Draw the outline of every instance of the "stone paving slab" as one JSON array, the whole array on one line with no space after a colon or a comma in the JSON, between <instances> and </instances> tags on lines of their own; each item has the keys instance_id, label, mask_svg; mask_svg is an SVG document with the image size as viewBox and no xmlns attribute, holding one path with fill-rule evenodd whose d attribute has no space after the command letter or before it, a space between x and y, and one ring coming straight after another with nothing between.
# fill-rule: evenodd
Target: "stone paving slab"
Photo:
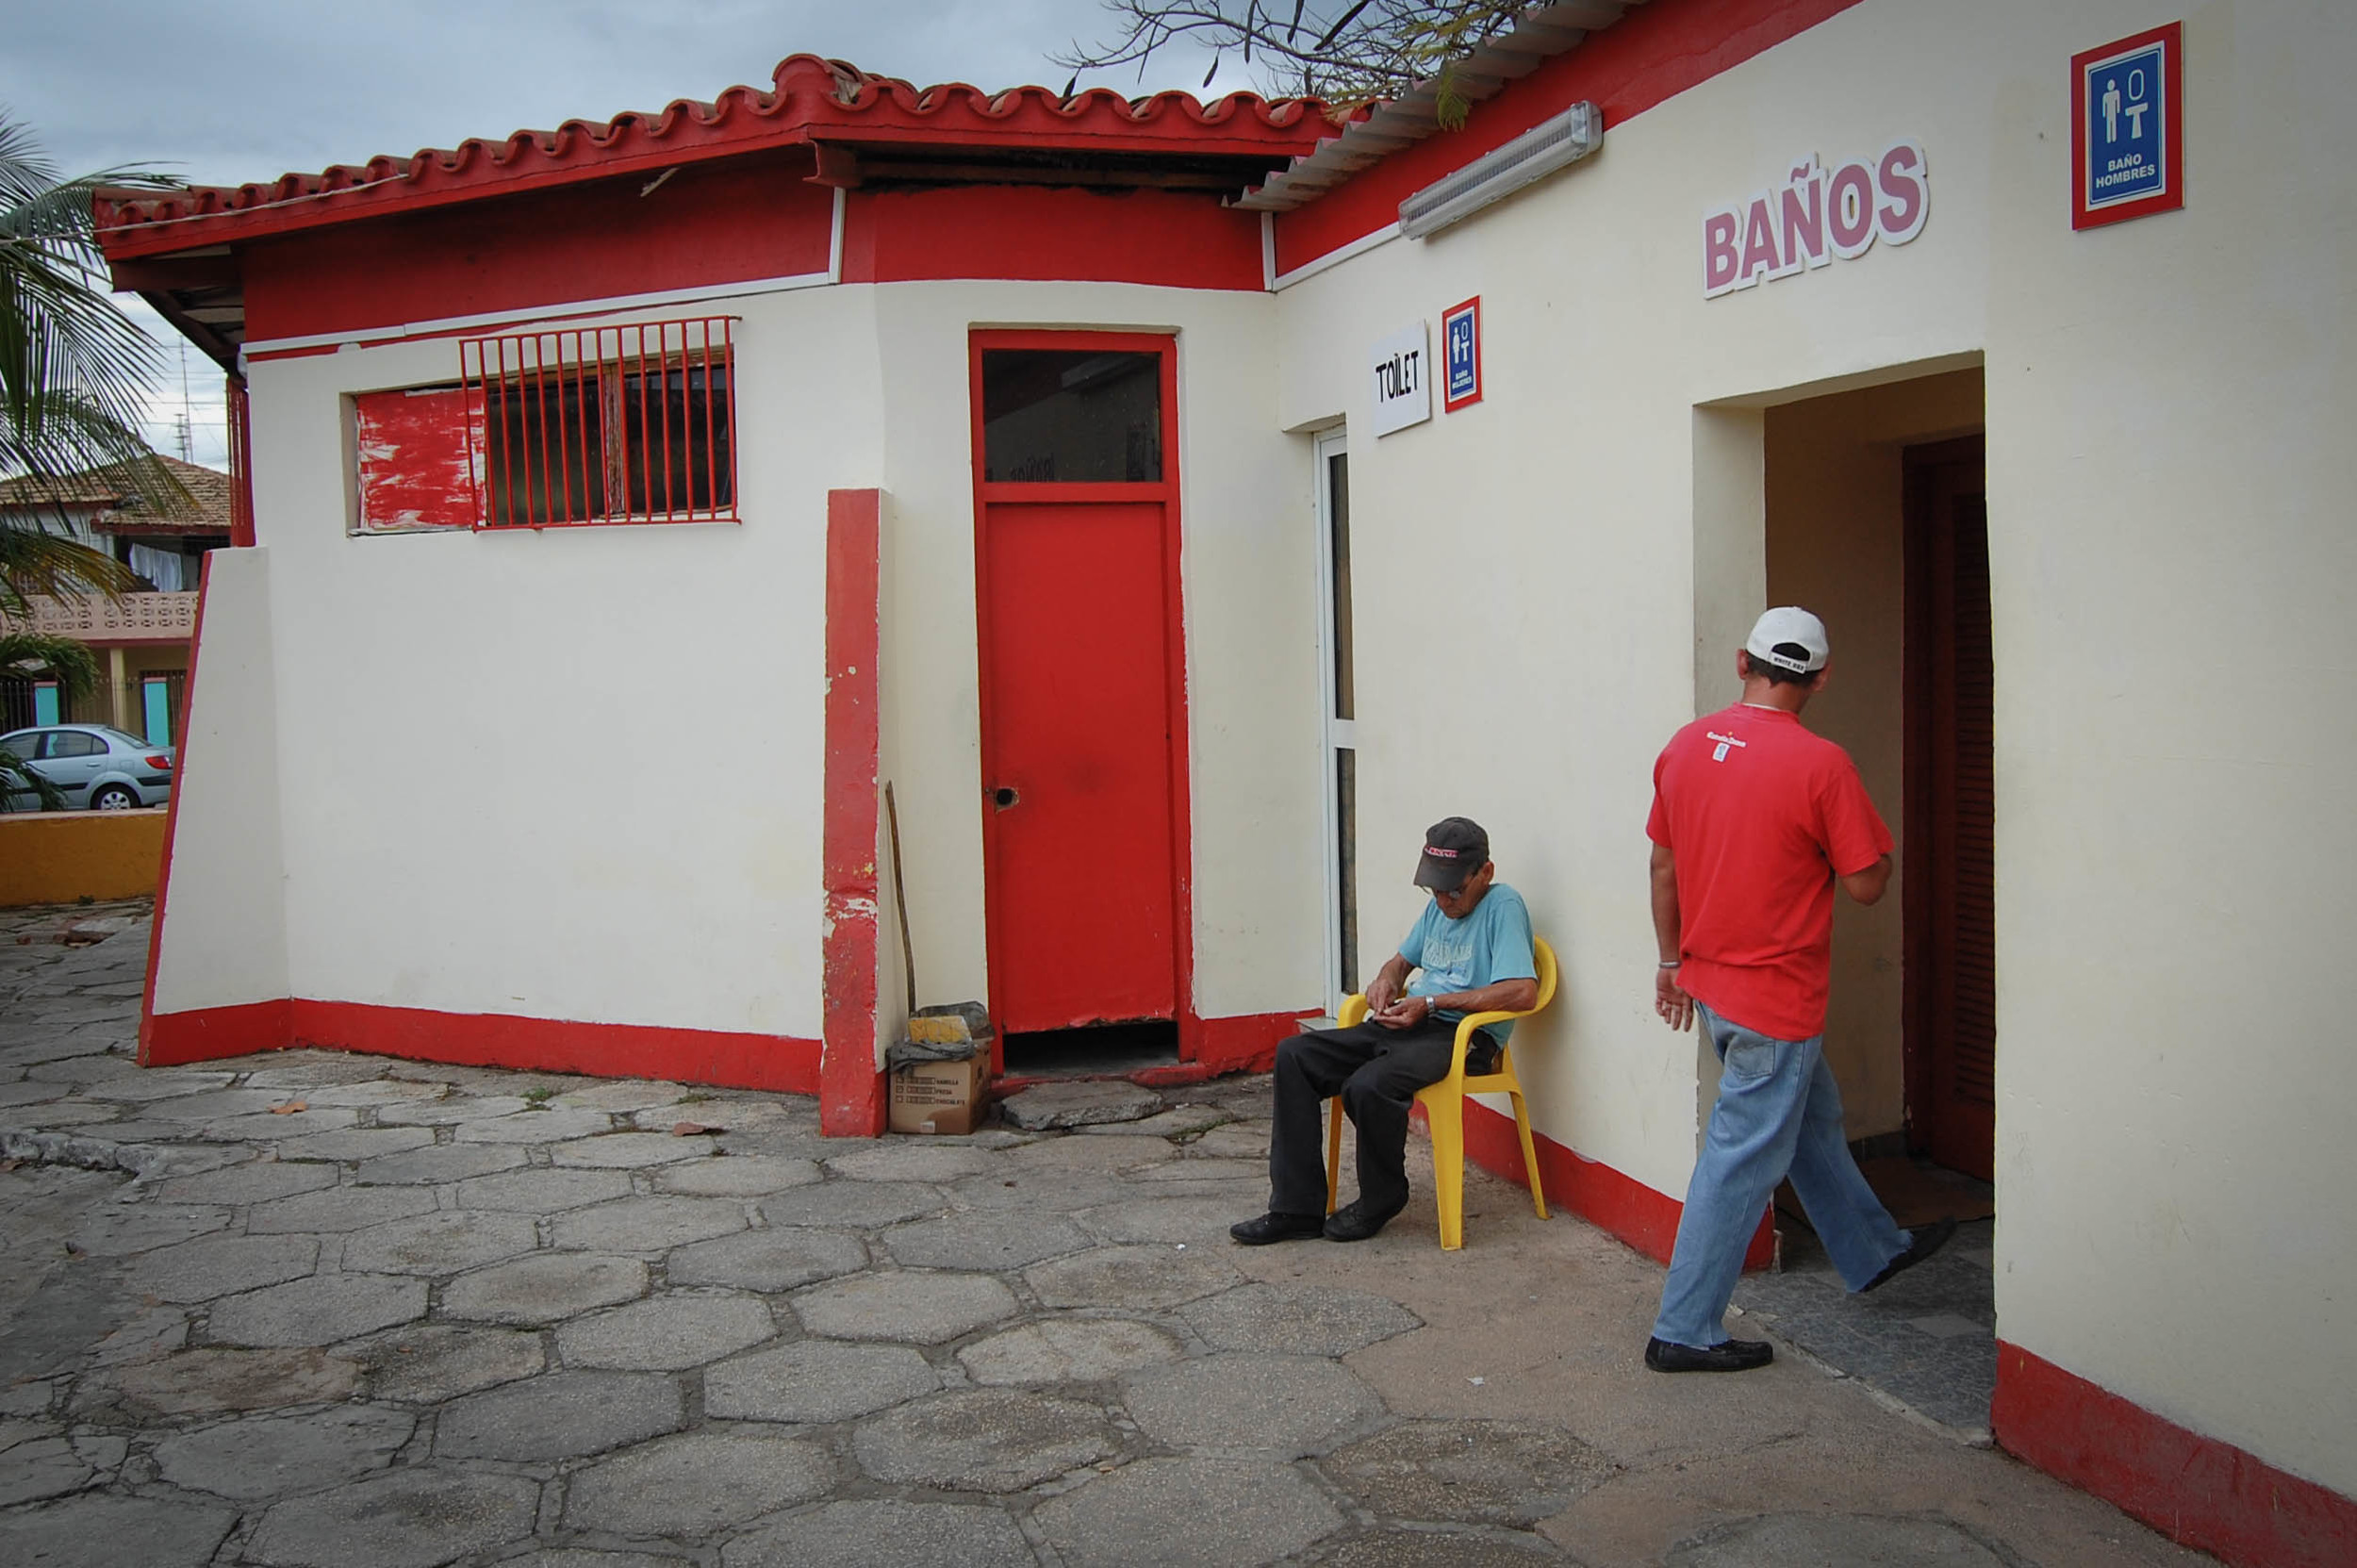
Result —
<instances>
[{"instance_id":1,"label":"stone paving slab","mask_svg":"<svg viewBox=\"0 0 2357 1568\"><path fill-rule=\"evenodd\" d=\"M413 1404L437 1404L463 1395L536 1376L548 1364L540 1335L509 1329L446 1324L410 1326L343 1349L365 1368L367 1391L370 1398Z\"/></svg>"},{"instance_id":2,"label":"stone paving slab","mask_svg":"<svg viewBox=\"0 0 2357 1568\"><path fill-rule=\"evenodd\" d=\"M659 1193L693 1196L757 1197L818 1182L823 1175L816 1161L754 1155L694 1160L662 1166L654 1171L653 1185Z\"/></svg>"},{"instance_id":3,"label":"stone paving slab","mask_svg":"<svg viewBox=\"0 0 2357 1568\"><path fill-rule=\"evenodd\" d=\"M1184 1306L1178 1313L1210 1345L1218 1349L1336 1358L1422 1327L1421 1321L1395 1302L1376 1293L1315 1285L1289 1286L1254 1283Z\"/></svg>"},{"instance_id":4,"label":"stone paving slab","mask_svg":"<svg viewBox=\"0 0 2357 1568\"><path fill-rule=\"evenodd\" d=\"M931 1345L956 1339L980 1328L1014 1315L1020 1308L1007 1286L991 1275L905 1271L855 1276L815 1286L793 1298L794 1312L810 1332L834 1338Z\"/></svg>"},{"instance_id":5,"label":"stone paving slab","mask_svg":"<svg viewBox=\"0 0 2357 1568\"><path fill-rule=\"evenodd\" d=\"M1117 1307L1169 1309L1242 1284L1244 1279L1215 1251L1173 1245L1104 1246L1069 1258L1038 1264L1024 1271L1023 1279L1044 1305L1054 1308Z\"/></svg>"},{"instance_id":6,"label":"stone paving slab","mask_svg":"<svg viewBox=\"0 0 2357 1568\"><path fill-rule=\"evenodd\" d=\"M960 1568L1034 1568L1038 1560L1022 1532L1007 1515L993 1508L959 1504L864 1500L835 1502L740 1535L724 1547L722 1568L908 1568L920 1564L953 1564Z\"/></svg>"},{"instance_id":7,"label":"stone paving slab","mask_svg":"<svg viewBox=\"0 0 2357 1568\"><path fill-rule=\"evenodd\" d=\"M679 1429L686 1422L681 1391L673 1378L656 1374L604 1371L554 1371L461 1397L444 1406L438 1418L434 1447L437 1460L490 1459L521 1461L559 1460L592 1455Z\"/></svg>"},{"instance_id":8,"label":"stone paving slab","mask_svg":"<svg viewBox=\"0 0 2357 1568\"><path fill-rule=\"evenodd\" d=\"M527 1168L463 1180L452 1185L455 1200L463 1208L503 1210L534 1214L545 1214L631 1196L635 1189L629 1173L620 1170Z\"/></svg>"},{"instance_id":9,"label":"stone paving slab","mask_svg":"<svg viewBox=\"0 0 2357 1568\"><path fill-rule=\"evenodd\" d=\"M542 1253L476 1271L451 1281L443 1290L441 1311L448 1317L522 1325L556 1323L592 1310L638 1298L648 1289L648 1266L636 1259L602 1255Z\"/></svg>"},{"instance_id":10,"label":"stone paving slab","mask_svg":"<svg viewBox=\"0 0 2357 1568\"><path fill-rule=\"evenodd\" d=\"M861 1270L869 1263L868 1249L857 1236L838 1231L794 1228L762 1228L680 1247L670 1253L665 1265L670 1282L680 1286L720 1285L766 1293L780 1293Z\"/></svg>"},{"instance_id":11,"label":"stone paving slab","mask_svg":"<svg viewBox=\"0 0 2357 1568\"><path fill-rule=\"evenodd\" d=\"M1035 1385L1097 1382L1148 1365L1179 1360L1185 1348L1176 1336L1149 1323L1122 1318L1085 1318L1070 1320L1053 1319L1021 1326L968 1345L956 1353L970 1378L981 1385Z\"/></svg>"},{"instance_id":12,"label":"stone paving slab","mask_svg":"<svg viewBox=\"0 0 2357 1568\"><path fill-rule=\"evenodd\" d=\"M1233 1564L1273 1562L1299 1552L1344 1525L1344 1517L1310 1479L1291 1466L1270 1461L1163 1457L1130 1463L1038 1507L1033 1516L1065 1568L1229 1568Z\"/></svg>"},{"instance_id":13,"label":"stone paving slab","mask_svg":"<svg viewBox=\"0 0 2357 1568\"><path fill-rule=\"evenodd\" d=\"M704 1380L705 1411L714 1417L822 1425L857 1418L939 1390L941 1378L919 1352L906 1346L848 1344L823 1340L805 1340L720 1363L707 1370Z\"/></svg>"},{"instance_id":14,"label":"stone paving slab","mask_svg":"<svg viewBox=\"0 0 2357 1568\"><path fill-rule=\"evenodd\" d=\"M539 1507L539 1484L521 1477L421 1467L402 1470L318 1494L279 1503L265 1513L245 1553L247 1560L272 1568L435 1568L463 1556L530 1536Z\"/></svg>"},{"instance_id":15,"label":"stone paving slab","mask_svg":"<svg viewBox=\"0 0 2357 1568\"><path fill-rule=\"evenodd\" d=\"M1163 1098L1154 1090L1118 1081L1078 1081L1039 1084L1003 1098L998 1109L1010 1126L1028 1131L1074 1128L1094 1124L1136 1121L1162 1110Z\"/></svg>"},{"instance_id":16,"label":"stone paving slab","mask_svg":"<svg viewBox=\"0 0 2357 1568\"><path fill-rule=\"evenodd\" d=\"M728 1356L775 1337L779 1328L767 1306L757 1297L731 1293L696 1294L679 1292L574 1318L556 1331L557 1351L567 1366L681 1371Z\"/></svg>"},{"instance_id":17,"label":"stone paving slab","mask_svg":"<svg viewBox=\"0 0 2357 1568\"><path fill-rule=\"evenodd\" d=\"M566 1527L628 1537L701 1536L827 1495L836 1479L833 1458L819 1444L767 1429L717 1424L704 1430L649 1442L574 1473L568 1483L564 1512Z\"/></svg>"},{"instance_id":18,"label":"stone paving slab","mask_svg":"<svg viewBox=\"0 0 2357 1568\"><path fill-rule=\"evenodd\" d=\"M1186 1449L1264 1450L1288 1460L1325 1452L1386 1422L1383 1403L1363 1381L1338 1362L1321 1358L1248 1355L1217 1355L1139 1371L1126 1380L1125 1404L1143 1431L1165 1444Z\"/></svg>"},{"instance_id":19,"label":"stone paving slab","mask_svg":"<svg viewBox=\"0 0 2357 1568\"><path fill-rule=\"evenodd\" d=\"M239 1521L236 1509L199 1501L92 1493L42 1507L0 1512L0 1561L51 1568L124 1568L126 1546L136 1543L140 1568L198 1568L212 1561L216 1550Z\"/></svg>"},{"instance_id":20,"label":"stone paving slab","mask_svg":"<svg viewBox=\"0 0 2357 1568\"><path fill-rule=\"evenodd\" d=\"M311 1492L355 1479L389 1465L415 1430L416 1418L408 1413L374 1408L347 1406L296 1415L249 1417L176 1434L156 1446L155 1461L159 1477L176 1486L246 1502L269 1500L282 1494Z\"/></svg>"},{"instance_id":21,"label":"stone paving slab","mask_svg":"<svg viewBox=\"0 0 2357 1568\"><path fill-rule=\"evenodd\" d=\"M966 1492L1011 1493L1113 1456L1118 1444L1104 1410L1096 1406L1001 1388L950 1392L892 1411L863 1423L854 1436L854 1452L861 1468L875 1480Z\"/></svg>"},{"instance_id":22,"label":"stone paving slab","mask_svg":"<svg viewBox=\"0 0 2357 1568\"><path fill-rule=\"evenodd\" d=\"M428 1290L425 1280L390 1275L349 1272L311 1277L215 1301L206 1321L210 1338L224 1345L286 1347L330 1345L421 1318L427 1311Z\"/></svg>"},{"instance_id":23,"label":"stone paving slab","mask_svg":"<svg viewBox=\"0 0 2357 1568\"><path fill-rule=\"evenodd\" d=\"M1421 1147L1409 1212L1365 1246L1238 1248L1225 1230L1265 1204L1266 1079L1163 1090L1135 1121L857 1144L820 1138L809 1098L295 1051L184 1069L139 1070L130 1048L143 952L120 936L54 958L0 946L1 1152L37 1162L0 1172L0 1563L38 1550L90 1563L585 1568L763 1568L763 1564L1277 1562L1356 1568L1935 1562L2183 1568L2200 1560L2047 1478L1892 1414L1794 1355L1745 1379L1661 1379L1638 1361L1660 1271L1574 1219L1536 1220L1522 1191L1468 1172L1469 1247L1439 1252ZM1982 1318L1912 1293L1921 1272L1873 1300L1925 1345L1985 1343Z\"/></svg>"}]
</instances>

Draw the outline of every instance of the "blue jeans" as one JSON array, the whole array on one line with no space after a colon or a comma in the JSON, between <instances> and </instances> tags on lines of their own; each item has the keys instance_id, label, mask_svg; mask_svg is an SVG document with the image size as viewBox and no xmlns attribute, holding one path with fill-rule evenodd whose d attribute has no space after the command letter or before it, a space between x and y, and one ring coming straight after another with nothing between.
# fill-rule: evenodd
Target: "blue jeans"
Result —
<instances>
[{"instance_id":1,"label":"blue jeans","mask_svg":"<svg viewBox=\"0 0 2357 1568\"><path fill-rule=\"evenodd\" d=\"M1800 1041L1778 1040L1748 1030L1698 1006L1696 1011L1723 1065L1720 1092L1690 1181L1654 1337L1702 1349L1725 1342L1724 1313L1765 1206L1781 1180L1789 1175L1809 1220L1846 1286L1856 1292L1906 1248L1908 1241L1867 1185L1847 1147L1838 1088L1822 1056L1822 1035Z\"/></svg>"}]
</instances>

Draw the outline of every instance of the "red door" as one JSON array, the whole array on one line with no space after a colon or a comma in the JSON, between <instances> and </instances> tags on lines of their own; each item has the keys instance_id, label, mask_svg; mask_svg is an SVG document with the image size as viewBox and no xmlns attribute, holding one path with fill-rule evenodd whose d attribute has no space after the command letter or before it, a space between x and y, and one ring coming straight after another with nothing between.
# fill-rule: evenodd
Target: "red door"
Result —
<instances>
[{"instance_id":1,"label":"red door","mask_svg":"<svg viewBox=\"0 0 2357 1568\"><path fill-rule=\"evenodd\" d=\"M1182 771L1180 767L1175 485L1163 474L1168 341L1073 334L977 334L978 573L985 870L992 1008L1001 1032L1025 1032L1125 1020L1178 1018L1180 989Z\"/></svg>"}]
</instances>

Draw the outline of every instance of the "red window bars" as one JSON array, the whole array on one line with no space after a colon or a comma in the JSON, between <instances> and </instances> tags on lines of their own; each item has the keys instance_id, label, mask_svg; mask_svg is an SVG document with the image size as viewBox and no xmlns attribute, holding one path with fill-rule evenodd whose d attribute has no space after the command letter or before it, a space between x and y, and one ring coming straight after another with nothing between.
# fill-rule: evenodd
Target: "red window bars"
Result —
<instances>
[{"instance_id":1,"label":"red window bars","mask_svg":"<svg viewBox=\"0 0 2357 1568\"><path fill-rule=\"evenodd\" d=\"M536 527L634 522L735 520L731 322L723 317L461 339L460 348L478 528Z\"/></svg>"}]
</instances>

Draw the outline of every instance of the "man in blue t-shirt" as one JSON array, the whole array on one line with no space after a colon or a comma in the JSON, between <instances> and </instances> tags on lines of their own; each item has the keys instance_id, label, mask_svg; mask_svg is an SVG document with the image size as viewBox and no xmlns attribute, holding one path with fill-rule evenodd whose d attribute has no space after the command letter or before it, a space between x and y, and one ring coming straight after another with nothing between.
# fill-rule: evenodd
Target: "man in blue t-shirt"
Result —
<instances>
[{"instance_id":1,"label":"man in blue t-shirt","mask_svg":"<svg viewBox=\"0 0 2357 1568\"><path fill-rule=\"evenodd\" d=\"M1459 1021L1472 1013L1530 1010L1538 994L1528 911L1515 889L1495 882L1486 832L1466 817L1449 817L1430 828L1414 880L1433 896L1401 947L1366 988L1367 1019L1352 1029L1305 1032L1281 1043L1276 1058L1269 1213L1230 1227L1237 1243L1258 1245L1321 1235L1340 1242L1375 1236L1407 1203L1405 1140L1416 1090L1448 1076ZM1331 1215L1324 1214L1326 1190L1321 1106L1338 1093L1357 1130L1359 1197ZM1467 1073L1490 1071L1511 1022L1487 1025L1468 1054Z\"/></svg>"}]
</instances>

